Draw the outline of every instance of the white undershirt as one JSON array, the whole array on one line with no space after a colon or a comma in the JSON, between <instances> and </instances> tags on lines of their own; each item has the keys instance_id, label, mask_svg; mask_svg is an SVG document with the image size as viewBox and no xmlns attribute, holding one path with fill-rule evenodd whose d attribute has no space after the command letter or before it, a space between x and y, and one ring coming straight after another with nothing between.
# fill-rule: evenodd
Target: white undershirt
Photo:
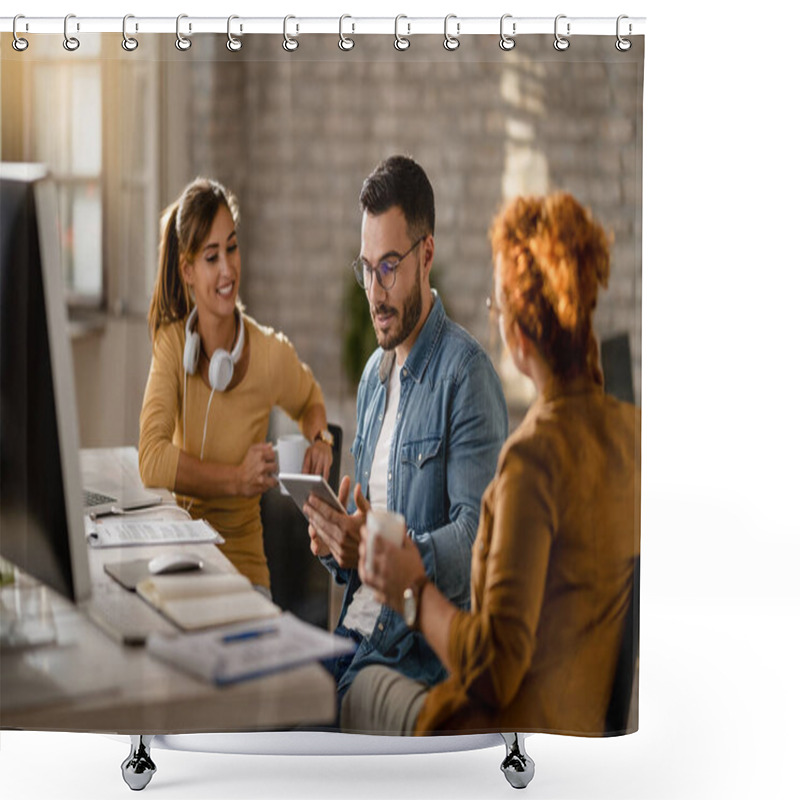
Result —
<instances>
[{"instance_id":1,"label":"white undershirt","mask_svg":"<svg viewBox=\"0 0 800 800\"><path fill-rule=\"evenodd\" d=\"M369 484L369 500L372 508L384 510L387 508L389 458L392 439L394 435L400 396L400 369L396 360L387 387L387 396L384 416L372 463ZM343 621L344 626L365 636L372 635L381 607L375 599L373 590L361 584L355 593Z\"/></svg>"}]
</instances>

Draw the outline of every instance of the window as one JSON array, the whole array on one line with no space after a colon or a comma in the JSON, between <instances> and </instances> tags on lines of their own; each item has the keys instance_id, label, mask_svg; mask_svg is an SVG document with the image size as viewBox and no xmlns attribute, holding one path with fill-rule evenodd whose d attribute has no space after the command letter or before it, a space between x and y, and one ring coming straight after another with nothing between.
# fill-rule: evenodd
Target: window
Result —
<instances>
[{"instance_id":1,"label":"window","mask_svg":"<svg viewBox=\"0 0 800 800\"><path fill-rule=\"evenodd\" d=\"M62 260L67 296L71 305L99 307L104 303L102 181L103 168L102 75L98 58L102 45L100 37L87 38L76 53L64 53L59 36L37 36L35 56L19 60L13 66L18 67L19 105L17 121L22 125L14 153L3 147L3 159L46 163L57 187ZM11 61L5 65L11 70Z\"/></svg>"},{"instance_id":2,"label":"window","mask_svg":"<svg viewBox=\"0 0 800 800\"><path fill-rule=\"evenodd\" d=\"M68 53L63 48L61 35L36 35L33 46L22 55L3 61L2 86L2 160L47 163L58 191L62 262L66 293L71 310L105 309L112 313L141 312L143 288L154 276L158 218L157 154L158 64L121 51L117 35L89 35L82 37L79 49Z\"/></svg>"}]
</instances>

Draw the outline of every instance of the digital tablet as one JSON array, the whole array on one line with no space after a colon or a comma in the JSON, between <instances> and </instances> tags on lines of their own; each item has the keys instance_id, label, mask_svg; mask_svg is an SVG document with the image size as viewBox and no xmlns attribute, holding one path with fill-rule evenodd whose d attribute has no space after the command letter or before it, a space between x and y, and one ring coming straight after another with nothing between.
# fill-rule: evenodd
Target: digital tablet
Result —
<instances>
[{"instance_id":1,"label":"digital tablet","mask_svg":"<svg viewBox=\"0 0 800 800\"><path fill-rule=\"evenodd\" d=\"M288 473L281 473L278 477L280 484L293 499L301 511L310 495L314 495L341 513L347 513L345 508L340 503L337 496L324 478L319 475L312 475Z\"/></svg>"}]
</instances>

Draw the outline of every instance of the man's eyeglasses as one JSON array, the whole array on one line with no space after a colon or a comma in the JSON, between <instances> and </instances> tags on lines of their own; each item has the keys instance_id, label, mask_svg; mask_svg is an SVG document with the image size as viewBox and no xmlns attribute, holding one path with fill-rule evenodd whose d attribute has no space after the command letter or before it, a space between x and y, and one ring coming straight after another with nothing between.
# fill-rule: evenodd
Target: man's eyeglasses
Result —
<instances>
[{"instance_id":1,"label":"man's eyeglasses","mask_svg":"<svg viewBox=\"0 0 800 800\"><path fill-rule=\"evenodd\" d=\"M396 283L396 273L401 262L427 237L427 233L418 239L405 253L397 257L384 259L375 267L370 266L360 255L352 264L358 285L367 290L371 289L373 274L377 276L378 284L386 291L391 290Z\"/></svg>"}]
</instances>

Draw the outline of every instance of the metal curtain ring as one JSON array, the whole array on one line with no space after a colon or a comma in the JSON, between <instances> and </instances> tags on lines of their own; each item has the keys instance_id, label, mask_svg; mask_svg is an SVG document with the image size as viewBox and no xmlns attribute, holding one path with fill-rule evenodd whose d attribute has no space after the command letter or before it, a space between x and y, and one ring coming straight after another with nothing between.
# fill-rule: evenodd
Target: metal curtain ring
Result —
<instances>
[{"instance_id":1,"label":"metal curtain ring","mask_svg":"<svg viewBox=\"0 0 800 800\"><path fill-rule=\"evenodd\" d=\"M617 40L615 44L616 49L621 52L625 52L632 48L632 42L628 39L622 37L620 33L620 24L623 19L629 19L627 15L621 15L617 18L616 27L616 32ZM632 30L632 27L629 22L628 29L629 36Z\"/></svg>"},{"instance_id":2,"label":"metal curtain ring","mask_svg":"<svg viewBox=\"0 0 800 800\"><path fill-rule=\"evenodd\" d=\"M123 17L122 28L122 40L121 45L124 50L131 52L137 49L139 43L137 39L133 37L128 37L126 28L128 20L134 18L133 14L128 14Z\"/></svg>"},{"instance_id":3,"label":"metal curtain ring","mask_svg":"<svg viewBox=\"0 0 800 800\"><path fill-rule=\"evenodd\" d=\"M559 51L564 51L568 48L570 44L569 40L561 35L558 30L558 26L559 20L568 18L564 14L560 14L555 17L554 30L555 37L554 44L555 49ZM570 24L568 21L567 26L567 36L570 36Z\"/></svg>"},{"instance_id":4,"label":"metal curtain ring","mask_svg":"<svg viewBox=\"0 0 800 800\"><path fill-rule=\"evenodd\" d=\"M353 39L344 36L343 29L343 24L346 19L352 19L351 15L345 14L340 17L339 24L339 33L340 39L338 45L342 51L348 51L353 49L355 43ZM355 30L355 26L353 23L353 31Z\"/></svg>"},{"instance_id":5,"label":"metal curtain ring","mask_svg":"<svg viewBox=\"0 0 800 800\"><path fill-rule=\"evenodd\" d=\"M512 18L512 14L504 14L500 20L500 36L499 47L505 51L509 51L513 49L515 45L515 41L513 37L516 33L516 23L512 22L512 32L511 36L504 33L504 24L506 19Z\"/></svg>"},{"instance_id":6,"label":"metal curtain ring","mask_svg":"<svg viewBox=\"0 0 800 800\"><path fill-rule=\"evenodd\" d=\"M12 45L15 50L19 52L26 50L29 45L28 40L17 35L17 23L19 19L25 19L24 15L19 14L14 16L12 26L13 40Z\"/></svg>"},{"instance_id":7,"label":"metal curtain ring","mask_svg":"<svg viewBox=\"0 0 800 800\"><path fill-rule=\"evenodd\" d=\"M180 23L182 19L188 18L188 14L179 14L176 19L176 40L175 45L178 50L185 51L191 47L191 40L182 35L180 29Z\"/></svg>"},{"instance_id":8,"label":"metal curtain ring","mask_svg":"<svg viewBox=\"0 0 800 800\"><path fill-rule=\"evenodd\" d=\"M449 14L445 17L444 24L444 36L443 45L446 50L453 51L457 49L460 44L460 40L457 38L460 31L460 23L456 22L456 36L450 35L448 31L448 24L450 19L457 19L457 15L453 14Z\"/></svg>"},{"instance_id":9,"label":"metal curtain ring","mask_svg":"<svg viewBox=\"0 0 800 800\"><path fill-rule=\"evenodd\" d=\"M238 52L242 47L242 41L231 33L231 25L232 21L240 18L235 15L228 16L227 27L227 35L228 39L226 45L227 49L232 52Z\"/></svg>"},{"instance_id":10,"label":"metal curtain ring","mask_svg":"<svg viewBox=\"0 0 800 800\"><path fill-rule=\"evenodd\" d=\"M288 21L296 19L293 15L288 15L284 18L283 33L284 36L283 47L287 52L293 52L299 47L299 43L296 38L289 35L287 29Z\"/></svg>"},{"instance_id":11,"label":"metal curtain ring","mask_svg":"<svg viewBox=\"0 0 800 800\"><path fill-rule=\"evenodd\" d=\"M410 39L400 36L399 31L399 21L402 19L407 19L407 15L398 15L395 19L395 38L394 47L399 51L407 50L410 46ZM410 33L410 24L407 23L409 35Z\"/></svg>"},{"instance_id":12,"label":"metal curtain ring","mask_svg":"<svg viewBox=\"0 0 800 800\"><path fill-rule=\"evenodd\" d=\"M70 52L77 50L80 45L80 41L75 37L69 36L68 31L68 19L75 18L76 14L66 14L64 22L64 36L63 47Z\"/></svg>"}]
</instances>

